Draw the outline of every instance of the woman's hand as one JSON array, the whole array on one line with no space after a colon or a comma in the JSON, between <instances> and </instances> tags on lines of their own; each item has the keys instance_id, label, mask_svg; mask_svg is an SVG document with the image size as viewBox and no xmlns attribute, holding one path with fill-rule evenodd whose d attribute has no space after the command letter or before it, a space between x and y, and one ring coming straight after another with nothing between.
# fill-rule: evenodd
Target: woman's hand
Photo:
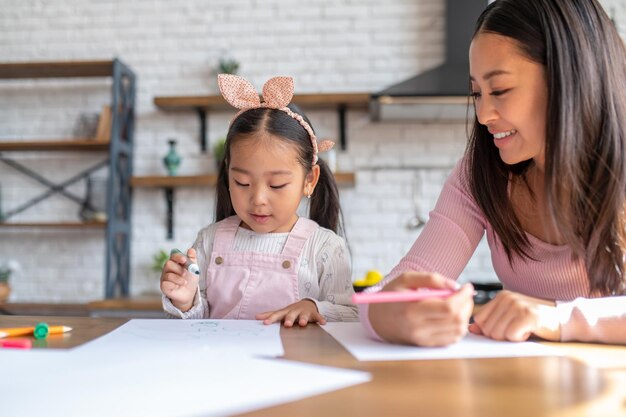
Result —
<instances>
[{"instance_id":1,"label":"woman's hand","mask_svg":"<svg viewBox=\"0 0 626 417\"><path fill-rule=\"evenodd\" d=\"M560 340L560 327L554 302L532 297L509 291L503 290L491 301L474 314L474 322L469 329L472 333L481 334L496 340L505 340L518 342L527 340L533 334L544 339L554 341Z\"/></svg>"},{"instance_id":2,"label":"woman's hand","mask_svg":"<svg viewBox=\"0 0 626 417\"><path fill-rule=\"evenodd\" d=\"M469 320L473 306L473 288L470 283L466 285L449 297L438 299L429 299L421 301L371 304L369 308L369 316L370 322L378 335L389 342L425 346L445 346L459 341L467 332ZM397 291L414 290L420 288L456 289L457 285L454 281L434 273L412 272L404 272L387 285L381 290L388 291Z\"/></svg>"},{"instance_id":3,"label":"woman's hand","mask_svg":"<svg viewBox=\"0 0 626 417\"><path fill-rule=\"evenodd\" d=\"M304 299L289 305L279 310L260 313L254 317L258 320L263 320L263 324L270 324L282 321L285 327L291 327L296 323L303 327L304 327L310 322L317 322L320 324L326 324L326 319L318 312L316 304L312 301L308 299Z\"/></svg>"},{"instance_id":4,"label":"woman's hand","mask_svg":"<svg viewBox=\"0 0 626 417\"><path fill-rule=\"evenodd\" d=\"M160 280L160 288L164 295L170 299L175 307L184 312L188 311L192 307L199 281L199 277L187 270L184 266L188 257L193 263L197 263L195 250L191 247L188 251L186 256L180 253L174 253L166 263L162 272Z\"/></svg>"}]
</instances>

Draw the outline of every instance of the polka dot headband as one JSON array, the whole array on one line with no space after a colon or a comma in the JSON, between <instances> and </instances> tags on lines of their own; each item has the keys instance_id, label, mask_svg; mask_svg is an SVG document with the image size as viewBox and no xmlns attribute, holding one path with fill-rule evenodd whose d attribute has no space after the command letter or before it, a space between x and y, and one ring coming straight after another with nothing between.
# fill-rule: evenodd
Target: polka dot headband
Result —
<instances>
[{"instance_id":1,"label":"polka dot headband","mask_svg":"<svg viewBox=\"0 0 626 417\"><path fill-rule=\"evenodd\" d=\"M240 111L233 117L233 121L242 113L250 109L263 108L268 108L277 109L283 111L298 122L308 132L314 151L313 162L314 166L318 160L318 152L323 152L329 150L334 146L334 142L327 140L318 141L310 125L304 120L302 116L294 112L287 107L293 97L294 86L293 77L274 77L268 80L263 87L262 101L254 87L248 81L241 77L229 74L218 74L218 84L222 95L227 102Z\"/></svg>"}]
</instances>

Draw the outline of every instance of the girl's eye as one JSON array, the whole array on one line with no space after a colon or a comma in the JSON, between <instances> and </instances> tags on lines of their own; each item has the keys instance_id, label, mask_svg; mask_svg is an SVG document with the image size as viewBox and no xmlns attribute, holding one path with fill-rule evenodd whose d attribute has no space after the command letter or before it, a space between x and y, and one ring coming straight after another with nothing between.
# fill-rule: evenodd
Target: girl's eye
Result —
<instances>
[{"instance_id":1,"label":"girl's eye","mask_svg":"<svg viewBox=\"0 0 626 417\"><path fill-rule=\"evenodd\" d=\"M273 189L279 189L283 188L287 185L289 184L283 184L281 185L273 186L269 186Z\"/></svg>"},{"instance_id":2,"label":"girl's eye","mask_svg":"<svg viewBox=\"0 0 626 417\"><path fill-rule=\"evenodd\" d=\"M235 180L234 181L236 185L242 187L246 187L250 185L248 184L240 183L239 181Z\"/></svg>"},{"instance_id":3,"label":"girl's eye","mask_svg":"<svg viewBox=\"0 0 626 417\"><path fill-rule=\"evenodd\" d=\"M480 98L481 94L480 92L471 92L470 96L475 100L479 98Z\"/></svg>"}]
</instances>

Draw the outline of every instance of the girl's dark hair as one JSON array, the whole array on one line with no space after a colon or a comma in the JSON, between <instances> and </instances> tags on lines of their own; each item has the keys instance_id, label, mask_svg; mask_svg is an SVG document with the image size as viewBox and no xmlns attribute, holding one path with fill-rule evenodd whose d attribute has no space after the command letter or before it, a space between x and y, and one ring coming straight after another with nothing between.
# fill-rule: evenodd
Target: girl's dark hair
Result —
<instances>
[{"instance_id":1,"label":"girl's dark hair","mask_svg":"<svg viewBox=\"0 0 626 417\"><path fill-rule=\"evenodd\" d=\"M313 157L314 151L309 135L302 125L282 110L263 108L259 108L245 111L234 120L227 135L225 147L225 155L219 169L216 190L216 222L235 214L230 197L228 179L228 167L232 145L239 141L248 139L259 133L267 133L296 146L298 150L298 160L305 171L305 175L311 172L313 165ZM320 176L310 200L309 217L321 226L333 231L341 236L345 236L337 186L334 177L327 164L320 158L317 163L320 168ZM294 112L302 116L307 123L311 124L306 116L295 104L287 106Z\"/></svg>"},{"instance_id":2,"label":"girl's dark hair","mask_svg":"<svg viewBox=\"0 0 626 417\"><path fill-rule=\"evenodd\" d=\"M545 196L553 224L575 251L585 262L591 291L606 295L626 293L625 276L626 229L625 219L626 185L626 130L624 123L626 116L626 57L624 45L611 21L596 0L498 0L488 6L478 19L474 37L481 33L494 33L515 40L523 54L533 61L544 66L548 89L547 120L545 131ZM501 241L511 264L514 255L530 258L530 244L513 209L507 193L509 176L524 179L524 174L532 164L532 160L510 165L503 163L486 127L475 118L466 154L470 190Z\"/></svg>"}]
</instances>

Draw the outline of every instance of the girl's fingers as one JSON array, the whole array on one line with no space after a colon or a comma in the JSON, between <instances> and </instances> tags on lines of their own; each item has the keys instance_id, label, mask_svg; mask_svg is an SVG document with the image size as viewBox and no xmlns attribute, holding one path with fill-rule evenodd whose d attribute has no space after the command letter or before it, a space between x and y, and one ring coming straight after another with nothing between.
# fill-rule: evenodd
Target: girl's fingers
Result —
<instances>
[{"instance_id":1,"label":"girl's fingers","mask_svg":"<svg viewBox=\"0 0 626 417\"><path fill-rule=\"evenodd\" d=\"M311 320L311 316L310 314L306 312L303 312L299 315L298 320L298 324L302 327L306 327L307 325Z\"/></svg>"},{"instance_id":2,"label":"girl's fingers","mask_svg":"<svg viewBox=\"0 0 626 417\"><path fill-rule=\"evenodd\" d=\"M297 322L298 317L301 315L302 311L300 310L290 310L284 315L284 319L283 322L286 327L292 327L293 324Z\"/></svg>"},{"instance_id":3,"label":"girl's fingers","mask_svg":"<svg viewBox=\"0 0 626 417\"><path fill-rule=\"evenodd\" d=\"M264 324L272 324L278 322L282 320L286 313L286 310L282 310L274 311L264 320Z\"/></svg>"},{"instance_id":4,"label":"girl's fingers","mask_svg":"<svg viewBox=\"0 0 626 417\"><path fill-rule=\"evenodd\" d=\"M179 288L179 286L173 283L167 281L163 281L161 284L161 289L168 298L175 289Z\"/></svg>"},{"instance_id":5,"label":"girl's fingers","mask_svg":"<svg viewBox=\"0 0 626 417\"><path fill-rule=\"evenodd\" d=\"M269 312L264 312L256 314L255 317L256 320L264 320L270 316L273 312L274 311L267 311Z\"/></svg>"},{"instance_id":6,"label":"girl's fingers","mask_svg":"<svg viewBox=\"0 0 626 417\"><path fill-rule=\"evenodd\" d=\"M320 324L321 325L325 325L327 322L325 318L321 313L317 312L316 311L313 315L314 321Z\"/></svg>"},{"instance_id":7,"label":"girl's fingers","mask_svg":"<svg viewBox=\"0 0 626 417\"><path fill-rule=\"evenodd\" d=\"M190 248L187 252L187 258L193 262L193 263L197 263L197 256L196 252L194 248Z\"/></svg>"},{"instance_id":8,"label":"girl's fingers","mask_svg":"<svg viewBox=\"0 0 626 417\"><path fill-rule=\"evenodd\" d=\"M166 273L163 278L162 282L168 282L176 285L177 286L185 286L187 285L187 281L185 278L174 273Z\"/></svg>"},{"instance_id":9,"label":"girl's fingers","mask_svg":"<svg viewBox=\"0 0 626 417\"><path fill-rule=\"evenodd\" d=\"M166 262L163 272L167 274L168 273L173 273L182 276L185 274L184 262L183 260L183 265L177 262L172 258L170 260ZM183 256L181 255L172 255L175 256Z\"/></svg>"}]
</instances>

